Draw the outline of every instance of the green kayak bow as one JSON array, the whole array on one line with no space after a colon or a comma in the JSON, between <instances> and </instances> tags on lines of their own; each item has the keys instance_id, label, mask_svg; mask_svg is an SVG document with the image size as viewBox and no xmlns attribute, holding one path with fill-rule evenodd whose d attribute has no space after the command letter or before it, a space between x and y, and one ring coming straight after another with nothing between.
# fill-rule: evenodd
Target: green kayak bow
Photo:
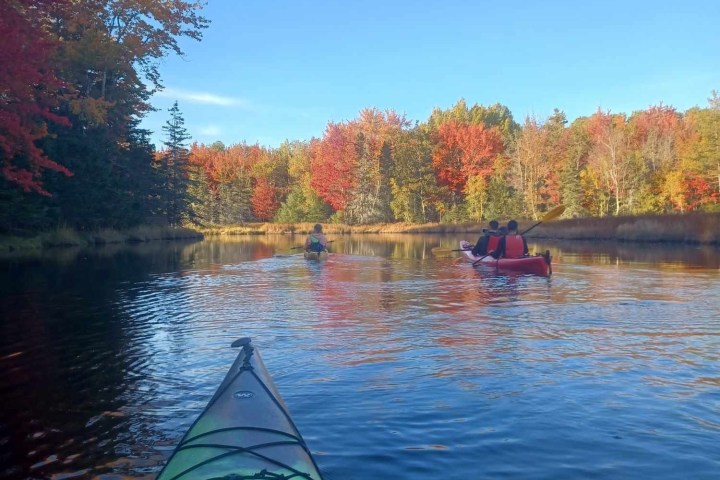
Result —
<instances>
[{"instance_id":1,"label":"green kayak bow","mask_svg":"<svg viewBox=\"0 0 720 480\"><path fill-rule=\"evenodd\" d=\"M156 480L249 480L322 480L322 476L307 446L290 416L258 352L253 346L249 338L243 338L233 342L232 347L243 347L225 378L203 412L196 420L181 440L165 466Z\"/></svg>"}]
</instances>

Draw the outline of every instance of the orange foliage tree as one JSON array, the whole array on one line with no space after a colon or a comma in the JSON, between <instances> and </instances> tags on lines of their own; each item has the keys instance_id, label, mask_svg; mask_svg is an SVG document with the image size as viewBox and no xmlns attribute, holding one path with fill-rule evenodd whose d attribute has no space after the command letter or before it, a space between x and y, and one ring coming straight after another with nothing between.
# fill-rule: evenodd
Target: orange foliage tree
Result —
<instances>
[{"instance_id":1,"label":"orange foliage tree","mask_svg":"<svg viewBox=\"0 0 720 480\"><path fill-rule=\"evenodd\" d=\"M460 194L471 176L488 177L492 172L495 158L504 152L503 137L496 127L488 128L481 124L466 124L451 120L438 125L436 136L436 144L432 157L432 162L440 185L447 185L453 192Z\"/></svg>"},{"instance_id":2,"label":"orange foliage tree","mask_svg":"<svg viewBox=\"0 0 720 480\"><path fill-rule=\"evenodd\" d=\"M258 220L265 221L271 221L279 208L281 203L280 195L281 193L279 188L271 184L267 178L260 177L256 180L251 201L255 216Z\"/></svg>"},{"instance_id":3,"label":"orange foliage tree","mask_svg":"<svg viewBox=\"0 0 720 480\"><path fill-rule=\"evenodd\" d=\"M329 123L326 129L324 137L320 140L314 140L311 144L311 186L315 192L335 210L345 210L351 196L352 191L356 184L355 173L356 149L355 144L356 130L354 125L345 123Z\"/></svg>"}]
</instances>

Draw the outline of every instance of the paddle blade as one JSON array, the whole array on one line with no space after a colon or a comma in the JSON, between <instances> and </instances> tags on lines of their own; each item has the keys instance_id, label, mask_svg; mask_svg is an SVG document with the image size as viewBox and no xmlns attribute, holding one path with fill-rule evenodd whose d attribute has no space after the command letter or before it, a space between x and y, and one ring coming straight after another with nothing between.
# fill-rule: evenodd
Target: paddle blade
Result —
<instances>
[{"instance_id":1,"label":"paddle blade","mask_svg":"<svg viewBox=\"0 0 720 480\"><path fill-rule=\"evenodd\" d=\"M547 213L541 220L542 222L546 222L554 219L557 218L562 215L566 208L564 205L559 205Z\"/></svg>"},{"instance_id":2,"label":"paddle blade","mask_svg":"<svg viewBox=\"0 0 720 480\"><path fill-rule=\"evenodd\" d=\"M450 249L446 247L433 247L431 250L432 253L443 253L441 254L455 252L468 251L472 249L473 248L459 249Z\"/></svg>"}]
</instances>

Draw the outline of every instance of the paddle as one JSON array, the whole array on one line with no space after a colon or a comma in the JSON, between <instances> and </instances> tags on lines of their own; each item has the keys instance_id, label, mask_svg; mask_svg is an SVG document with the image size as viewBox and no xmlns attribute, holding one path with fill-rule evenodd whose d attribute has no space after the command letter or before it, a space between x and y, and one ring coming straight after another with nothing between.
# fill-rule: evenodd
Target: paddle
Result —
<instances>
[{"instance_id":1,"label":"paddle","mask_svg":"<svg viewBox=\"0 0 720 480\"><path fill-rule=\"evenodd\" d=\"M474 266L481 262L484 259L492 253L487 253L489 254L486 254L477 260L473 261L473 263L472 265Z\"/></svg>"},{"instance_id":2,"label":"paddle","mask_svg":"<svg viewBox=\"0 0 720 480\"><path fill-rule=\"evenodd\" d=\"M289 249L290 251L299 249L303 249L305 248L304 244L303 246L298 246L292 247ZM274 257L283 257L290 256L292 255L275 254ZM327 244L332 243L336 240L331 240L327 242Z\"/></svg>"},{"instance_id":3,"label":"paddle","mask_svg":"<svg viewBox=\"0 0 720 480\"><path fill-rule=\"evenodd\" d=\"M542 223L552 220L560 216L564 212L566 207L563 205L559 205L546 214L540 221L531 227L521 232L521 236L538 226Z\"/></svg>"},{"instance_id":4,"label":"paddle","mask_svg":"<svg viewBox=\"0 0 720 480\"><path fill-rule=\"evenodd\" d=\"M434 254L443 254L453 252L467 251L472 249L473 248L461 249L449 249L445 247L441 247L439 246L437 247L433 247L430 251Z\"/></svg>"},{"instance_id":5,"label":"paddle","mask_svg":"<svg viewBox=\"0 0 720 480\"><path fill-rule=\"evenodd\" d=\"M552 220L560 216L564 212L566 207L563 205L559 205L546 214L543 218L534 225L520 233L521 236L538 226L542 223ZM491 253L489 253L473 262L473 267L479 263Z\"/></svg>"}]
</instances>

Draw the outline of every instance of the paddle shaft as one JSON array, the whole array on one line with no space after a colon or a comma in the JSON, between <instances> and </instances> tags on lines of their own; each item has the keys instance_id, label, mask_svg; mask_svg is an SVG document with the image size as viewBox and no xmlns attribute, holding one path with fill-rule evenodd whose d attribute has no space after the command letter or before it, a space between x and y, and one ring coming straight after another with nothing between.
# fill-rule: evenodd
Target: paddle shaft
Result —
<instances>
[{"instance_id":1,"label":"paddle shaft","mask_svg":"<svg viewBox=\"0 0 720 480\"><path fill-rule=\"evenodd\" d=\"M291 247L290 250L300 249L301 248L305 248L304 244L303 246L301 246ZM334 240L331 240L327 242L328 244L334 242Z\"/></svg>"},{"instance_id":2,"label":"paddle shaft","mask_svg":"<svg viewBox=\"0 0 720 480\"><path fill-rule=\"evenodd\" d=\"M560 205L549 212L538 222L534 225L520 233L521 236L538 226L544 222L552 220L558 217L563 213L565 209L565 205Z\"/></svg>"},{"instance_id":3,"label":"paddle shaft","mask_svg":"<svg viewBox=\"0 0 720 480\"><path fill-rule=\"evenodd\" d=\"M430 250L434 254L442 254L454 252L465 251L470 250L470 248L466 249L452 249L441 247L435 247Z\"/></svg>"},{"instance_id":4,"label":"paddle shaft","mask_svg":"<svg viewBox=\"0 0 720 480\"><path fill-rule=\"evenodd\" d=\"M532 226L520 233L520 235L524 235L531 230L543 223L543 221L539 221L539 222Z\"/></svg>"},{"instance_id":5,"label":"paddle shaft","mask_svg":"<svg viewBox=\"0 0 720 480\"><path fill-rule=\"evenodd\" d=\"M480 262L488 256L492 254L489 253L487 254L486 254L477 260L473 261L473 266L477 265Z\"/></svg>"}]
</instances>

